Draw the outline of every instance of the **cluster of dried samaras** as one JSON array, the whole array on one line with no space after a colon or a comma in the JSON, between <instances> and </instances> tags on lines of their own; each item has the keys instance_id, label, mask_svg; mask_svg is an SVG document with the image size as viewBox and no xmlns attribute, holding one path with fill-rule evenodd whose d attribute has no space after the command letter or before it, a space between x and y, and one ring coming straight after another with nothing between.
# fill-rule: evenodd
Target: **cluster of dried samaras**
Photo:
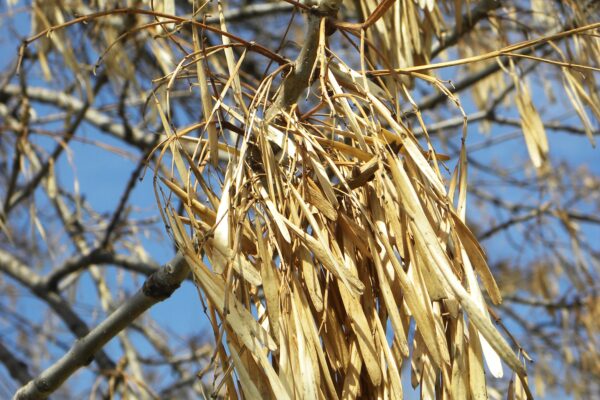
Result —
<instances>
[{"instance_id":1,"label":"cluster of dried samaras","mask_svg":"<svg viewBox=\"0 0 600 400\"><path fill-rule=\"evenodd\" d=\"M465 223L466 191L466 157L464 150L446 184L440 170L442 158L431 149L423 149L412 131L400 122L375 92L380 89L343 65L318 69L323 97L310 111L301 112L296 105L272 111L276 104L266 100L271 82L268 77L255 91L251 106L230 107L224 101L203 96L214 119L174 133L165 122L169 139L164 143L172 162L172 172L161 175L161 182L182 202L177 211L163 195L164 215L178 248L185 256L208 307L207 311L217 339L218 355L228 396L235 396L239 387L246 398L343 398L359 396L402 398L401 364L410 360L413 387L420 385L424 399L440 395L455 399L487 397L484 359L492 375L502 377L501 359L520 377L513 384L528 393L524 364L491 322L477 276L494 304L501 301L499 290L489 270L483 250ZM187 134L201 126L207 133L207 139L196 139ZM233 77L224 86L232 86L231 98L242 96Z\"/></svg>"}]
</instances>

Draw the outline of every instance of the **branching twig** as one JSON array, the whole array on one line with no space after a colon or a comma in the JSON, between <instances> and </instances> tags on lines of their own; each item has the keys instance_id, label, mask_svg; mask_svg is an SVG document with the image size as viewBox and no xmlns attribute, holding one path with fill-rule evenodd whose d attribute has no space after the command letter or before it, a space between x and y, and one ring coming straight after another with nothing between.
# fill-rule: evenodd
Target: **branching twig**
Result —
<instances>
[{"instance_id":1,"label":"branching twig","mask_svg":"<svg viewBox=\"0 0 600 400\"><path fill-rule=\"evenodd\" d=\"M522 297L517 295L509 295L502 298L507 301L533 307L542 307L552 309L567 309L580 308L585 305L585 299L578 296L571 300L566 299L568 298L563 298L556 300L552 299L552 300Z\"/></svg>"},{"instance_id":2,"label":"branching twig","mask_svg":"<svg viewBox=\"0 0 600 400\"><path fill-rule=\"evenodd\" d=\"M456 44L460 38L473 29L479 21L486 18L490 12L500 7L502 2L498 0L485 0L480 2L471 10L462 16L463 23L460 27L456 27L452 32L445 36L443 36L437 46L432 51L431 56L432 60L444 50Z\"/></svg>"},{"instance_id":3,"label":"branching twig","mask_svg":"<svg viewBox=\"0 0 600 400\"><path fill-rule=\"evenodd\" d=\"M56 161L65 149L68 143L76 133L79 126L83 120L88 108L91 106L91 101L87 99L73 120L66 128L61 144L57 145L57 146L48 159L44 163L41 168L37 173L27 184L23 189L7 200L4 212L7 214L19 203L30 195L34 191L41 181L48 173L50 164ZM108 78L104 73L98 77L92 93L96 95L104 84L108 82Z\"/></svg>"},{"instance_id":4,"label":"branching twig","mask_svg":"<svg viewBox=\"0 0 600 400\"><path fill-rule=\"evenodd\" d=\"M0 250L0 270L18 281L26 287L39 298L47 303L50 308L58 315L73 334L78 337L82 337L88 334L89 330L86 324L72 309L68 302L63 299L58 293L46 290L46 287L42 285L43 280L28 267L11 254L3 250ZM115 364L104 352L100 352L96 357L99 366L106 370L114 369Z\"/></svg>"},{"instance_id":5,"label":"branching twig","mask_svg":"<svg viewBox=\"0 0 600 400\"><path fill-rule=\"evenodd\" d=\"M520 216L516 216L509 219L493 227L479 235L478 238L481 242L500 232L507 229L513 225L525 222L538 217L545 213L549 207L546 206L539 209L535 209L528 213Z\"/></svg>"},{"instance_id":6,"label":"branching twig","mask_svg":"<svg viewBox=\"0 0 600 400\"><path fill-rule=\"evenodd\" d=\"M20 56L24 55L24 49L30 44L54 31L78 24L91 22L96 19L110 16L125 15L146 15L161 18L177 24L189 24L197 26L208 31L216 33L228 37L232 40L237 42L256 52L281 64L285 64L289 61L265 47L254 42L250 42L228 32L225 32L218 28L193 20L176 16L144 9L126 8L102 11L88 15L78 17L59 25L48 28L25 40L23 45L20 50Z\"/></svg>"},{"instance_id":7,"label":"branching twig","mask_svg":"<svg viewBox=\"0 0 600 400\"><path fill-rule=\"evenodd\" d=\"M50 289L58 287L59 282L68 275L84 269L91 265L106 264L112 264L120 266L124 269L149 275L157 271L158 265L151 262L145 262L141 261L135 257L118 254L105 250L97 249L86 254L75 257L68 260L60 267L54 270L44 278L42 285Z\"/></svg>"},{"instance_id":8,"label":"branching twig","mask_svg":"<svg viewBox=\"0 0 600 400\"><path fill-rule=\"evenodd\" d=\"M88 107L84 115L85 120L89 123L119 139L142 149L146 149L152 145L155 139L152 134L146 133L136 127L132 127L131 135L127 135L125 128L122 124L116 122L114 118L92 107ZM40 87L27 87L26 92L22 94L30 99L30 100L52 105L67 111L77 113L81 111L85 105L84 102L75 97L63 92ZM9 84L0 90L0 95L17 96L21 94L21 88L17 85Z\"/></svg>"}]
</instances>

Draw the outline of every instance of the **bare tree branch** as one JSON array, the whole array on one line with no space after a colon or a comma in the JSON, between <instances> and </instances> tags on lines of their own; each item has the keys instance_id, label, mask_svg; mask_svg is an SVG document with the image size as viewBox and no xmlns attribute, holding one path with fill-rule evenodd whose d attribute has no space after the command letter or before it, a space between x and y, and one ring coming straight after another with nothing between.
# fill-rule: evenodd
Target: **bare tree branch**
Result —
<instances>
[{"instance_id":1,"label":"bare tree branch","mask_svg":"<svg viewBox=\"0 0 600 400\"><path fill-rule=\"evenodd\" d=\"M50 156L42 165L42 166L35 176L29 181L25 187L11 197L6 199L4 213L7 214L20 202L31 194L47 174L50 169L50 163L54 163L63 152L68 143L76 133L79 126L84 119L85 114L92 103L88 98L82 105L75 117L66 128L63 138L63 143L57 145L55 149ZM98 77L92 93L96 95L104 84L108 82L107 76L103 74Z\"/></svg>"},{"instance_id":2,"label":"bare tree branch","mask_svg":"<svg viewBox=\"0 0 600 400\"><path fill-rule=\"evenodd\" d=\"M134 127L131 128L131 134L129 135L123 124L119 123L112 117L92 107L88 106L83 116L85 120L103 131L108 133L121 140L140 148L145 149L152 145L155 139L153 134ZM15 84L9 84L0 90L0 95L9 96L16 96L23 95L31 100L53 105L67 111L74 112L80 112L87 105L77 98L66 93L41 87L27 87L26 92L22 93L21 88Z\"/></svg>"},{"instance_id":3,"label":"bare tree branch","mask_svg":"<svg viewBox=\"0 0 600 400\"><path fill-rule=\"evenodd\" d=\"M72 332L78 337L82 337L88 334L89 330L86 324L72 309L69 303L62 298L58 293L49 291L42 284L44 281L27 266L10 253L0 249L0 270L18 281L25 286L40 299L46 302L63 321ZM101 350L95 358L101 368L108 370L114 369L115 365L113 361Z\"/></svg>"},{"instance_id":4,"label":"bare tree branch","mask_svg":"<svg viewBox=\"0 0 600 400\"><path fill-rule=\"evenodd\" d=\"M145 282L142 288L134 296L124 303L105 320L77 342L68 353L41 374L19 390L15 395L14 399L43 399L47 397L55 390L78 369L88 364L106 343L134 321L137 317L155 304L169 297L179 286L189 272L187 264L182 256L178 255L159 270L152 274Z\"/></svg>"},{"instance_id":5,"label":"bare tree branch","mask_svg":"<svg viewBox=\"0 0 600 400\"><path fill-rule=\"evenodd\" d=\"M7 349L0 340L0 360L5 366L8 371L13 378L22 384L26 384L32 378L28 371L27 364L13 355L11 351Z\"/></svg>"},{"instance_id":6,"label":"bare tree branch","mask_svg":"<svg viewBox=\"0 0 600 400\"><path fill-rule=\"evenodd\" d=\"M84 269L91 265L98 264L112 264L117 265L127 270L149 275L155 272L159 268L158 264L151 262L145 262L141 261L135 257L114 253L106 250L96 249L88 253L80 256L76 256L67 260L63 265L55 269L48 275L44 279L42 286L46 286L50 289L57 288L60 281L70 274Z\"/></svg>"},{"instance_id":7,"label":"bare tree branch","mask_svg":"<svg viewBox=\"0 0 600 400\"><path fill-rule=\"evenodd\" d=\"M460 27L456 27L447 35L442 36L439 44L432 51L431 56L432 60L444 50L456 44L460 38L471 30L479 21L487 17L490 12L500 7L502 2L498 0L484 0L477 3L477 5L469 12L462 16L462 24Z\"/></svg>"}]
</instances>

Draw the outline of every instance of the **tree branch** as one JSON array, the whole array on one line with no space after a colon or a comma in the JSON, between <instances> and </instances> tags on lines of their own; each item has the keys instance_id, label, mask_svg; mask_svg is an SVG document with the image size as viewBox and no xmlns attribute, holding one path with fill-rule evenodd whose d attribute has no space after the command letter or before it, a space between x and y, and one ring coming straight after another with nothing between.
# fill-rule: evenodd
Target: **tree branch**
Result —
<instances>
[{"instance_id":1,"label":"tree branch","mask_svg":"<svg viewBox=\"0 0 600 400\"><path fill-rule=\"evenodd\" d=\"M22 384L26 383L33 378L29 375L27 364L15 356L0 342L0 360L5 366L11 377Z\"/></svg>"},{"instance_id":2,"label":"tree branch","mask_svg":"<svg viewBox=\"0 0 600 400\"><path fill-rule=\"evenodd\" d=\"M274 2L275 3L268 3L250 4L240 7L224 11L224 18L228 23L241 21L244 22L250 18L256 18L266 16L273 14L288 12L292 10L295 6L294 4ZM99 12L102 10L96 9L91 9L84 4L80 4L73 8L77 15L87 15ZM219 16L208 16L203 20L198 19L199 22L203 22L207 24L219 24ZM103 23L112 25L115 28L122 29L122 21L118 19L109 19ZM185 18L194 18L193 14L189 14L182 16Z\"/></svg>"},{"instance_id":3,"label":"tree branch","mask_svg":"<svg viewBox=\"0 0 600 400\"><path fill-rule=\"evenodd\" d=\"M451 33L442 37L437 46L432 50L431 59L435 58L440 53L444 50L456 44L461 37L473 29L479 21L487 17L490 12L500 7L502 2L498 0L483 0L476 5L473 9L462 16L462 20L463 22L460 27L456 27Z\"/></svg>"},{"instance_id":4,"label":"tree branch","mask_svg":"<svg viewBox=\"0 0 600 400\"><path fill-rule=\"evenodd\" d=\"M146 149L150 147L154 142L154 136L133 126L129 135L122 123L117 123L115 118L99 111L89 106L83 116L86 121L99 129L108 133L115 137L139 148ZM17 85L13 84L9 84L0 90L0 95L13 96L23 95L33 101L52 105L64 110L71 112L79 112L84 108L85 103L79 99L66 93L45 88L39 87L28 87L25 93L21 93L21 88ZM35 119L30 122L35 124Z\"/></svg>"},{"instance_id":5,"label":"tree branch","mask_svg":"<svg viewBox=\"0 0 600 400\"><path fill-rule=\"evenodd\" d=\"M152 274L145 282L143 286L134 296L124 303L106 319L84 337L76 342L69 352L47 369L20 389L15 395L14 399L45 399L76 371L81 367L87 365L101 348L140 315L155 304L167 298L176 290L187 275L189 271L187 264L182 255L178 255L159 270Z\"/></svg>"},{"instance_id":6,"label":"tree branch","mask_svg":"<svg viewBox=\"0 0 600 400\"><path fill-rule=\"evenodd\" d=\"M54 270L45 277L41 285L45 286L50 289L57 288L60 281L70 274L84 269L91 265L106 264L112 264L117 265L127 270L138 272L146 275L150 275L156 271L159 266L152 262L144 262L132 256L117 254L106 250L96 249L86 254L67 259L61 267Z\"/></svg>"},{"instance_id":7,"label":"tree branch","mask_svg":"<svg viewBox=\"0 0 600 400\"><path fill-rule=\"evenodd\" d=\"M120 122L115 117L103 112L96 108L88 107L83 117L85 121L99 129L101 131L111 136L143 151L153 148L157 142L167 139L167 135L157 135L134 126L127 130L124 125ZM4 88L0 88L0 98L23 95L31 101L52 105L69 113L80 113L84 106L84 102L77 98L64 92L41 87L27 87L25 94L18 85L12 84L7 84ZM18 121L12 118L8 114L8 110L0 101L0 116L5 118L10 129L19 129ZM229 156L226 151L219 151L219 157L223 160L228 160ZM35 124L39 122L39 118L30 118L30 124ZM190 142L190 151L193 152L195 142ZM186 142L182 142L184 146Z\"/></svg>"},{"instance_id":8,"label":"tree branch","mask_svg":"<svg viewBox=\"0 0 600 400\"><path fill-rule=\"evenodd\" d=\"M249 18L253 18L260 17L271 14L287 12L291 11L296 6L288 3L276 3L271 3L251 4L238 8L227 10L224 13L224 18L228 23L240 21L244 22ZM219 16L209 16L206 20L207 24L219 23Z\"/></svg>"},{"instance_id":9,"label":"tree branch","mask_svg":"<svg viewBox=\"0 0 600 400\"><path fill-rule=\"evenodd\" d=\"M91 106L91 102L88 98L82 105L74 119L69 122L62 139L62 143L56 146L55 150L51 154L49 158L43 163L41 168L33 178L18 192L11 197L7 197L4 209L6 215L19 203L30 195L37 187L44 177L48 174L50 164L56 161L63 152L66 146L76 133L87 111ZM102 86L108 82L108 77L104 73L98 77L93 89L93 95L96 96L100 90Z\"/></svg>"},{"instance_id":10,"label":"tree branch","mask_svg":"<svg viewBox=\"0 0 600 400\"><path fill-rule=\"evenodd\" d=\"M317 56L318 50L321 19L328 16L333 16L339 8L342 0L321 0L307 13L307 24L305 40L301 50L293 65L292 69L286 77L281 85L276 98L266 113L266 121L274 117L280 112L289 109L292 105L296 103L301 93L309 87L311 75Z\"/></svg>"},{"instance_id":11,"label":"tree branch","mask_svg":"<svg viewBox=\"0 0 600 400\"><path fill-rule=\"evenodd\" d=\"M523 215L513 217L493 227L477 236L479 241L483 241L500 232L507 229L513 225L525 222L535 218L539 217L547 211L548 207L543 207L539 209L535 209L528 213Z\"/></svg>"},{"instance_id":12,"label":"tree branch","mask_svg":"<svg viewBox=\"0 0 600 400\"><path fill-rule=\"evenodd\" d=\"M68 302L63 299L58 293L47 290L42 284L43 280L28 267L11 254L5 251L0 249L0 270L18 281L26 287L39 298L48 304L48 305L62 320L73 334L78 337L82 337L88 334L89 330L86 324L72 309ZM115 368L115 364L104 352L100 352L96 358L97 363L102 369L111 370Z\"/></svg>"},{"instance_id":13,"label":"tree branch","mask_svg":"<svg viewBox=\"0 0 600 400\"><path fill-rule=\"evenodd\" d=\"M586 135L585 129L577 126L564 124L558 121L548 121L544 123L544 128L550 130L559 131L579 135ZM517 127L521 127L522 125L520 120L503 117L491 114L485 119L487 119L498 124L512 126ZM591 133L597 136L600 132L600 129L598 129Z\"/></svg>"},{"instance_id":14,"label":"tree branch","mask_svg":"<svg viewBox=\"0 0 600 400\"><path fill-rule=\"evenodd\" d=\"M533 307L542 307L552 309L566 309L581 308L585 305L586 299L585 297L576 296L571 301L564 297L557 300L552 300L533 298L529 298L523 297L516 295L503 296L503 300L520 304Z\"/></svg>"}]
</instances>

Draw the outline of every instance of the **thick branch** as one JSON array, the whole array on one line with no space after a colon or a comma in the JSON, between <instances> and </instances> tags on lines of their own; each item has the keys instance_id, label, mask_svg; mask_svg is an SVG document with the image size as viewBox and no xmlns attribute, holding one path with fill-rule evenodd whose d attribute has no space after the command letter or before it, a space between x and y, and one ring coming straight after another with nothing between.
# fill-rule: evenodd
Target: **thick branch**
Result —
<instances>
[{"instance_id":1,"label":"thick branch","mask_svg":"<svg viewBox=\"0 0 600 400\"><path fill-rule=\"evenodd\" d=\"M332 16L337 12L342 0L321 0L318 5L313 7L307 16L307 24L305 40L301 50L293 65L292 69L286 77L281 85L276 98L266 114L266 120L268 121L282 111L288 110L291 106L297 102L301 94L309 87L311 75L317 56L319 43L320 25L322 17Z\"/></svg>"},{"instance_id":2,"label":"thick branch","mask_svg":"<svg viewBox=\"0 0 600 400\"><path fill-rule=\"evenodd\" d=\"M176 290L187 275L189 271L187 264L182 256L178 255L163 267L151 275L145 282L142 288L130 299L124 303L105 320L87 335L76 342L70 351L36 378L20 389L15 395L14 399L45 399L76 371L90 362L98 351L110 340L129 325L140 315L155 304L167 298Z\"/></svg>"}]
</instances>

